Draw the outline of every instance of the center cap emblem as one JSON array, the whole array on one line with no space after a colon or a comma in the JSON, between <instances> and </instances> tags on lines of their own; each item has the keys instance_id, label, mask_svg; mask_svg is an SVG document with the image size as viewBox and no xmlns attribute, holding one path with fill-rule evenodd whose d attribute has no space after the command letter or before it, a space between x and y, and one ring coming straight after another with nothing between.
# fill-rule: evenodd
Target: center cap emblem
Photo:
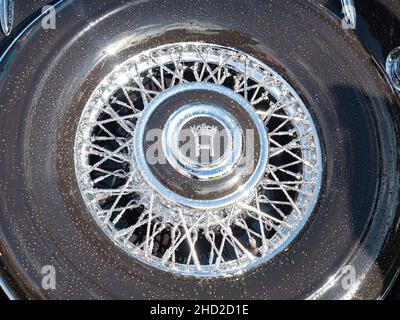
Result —
<instances>
[{"instance_id":1,"label":"center cap emblem","mask_svg":"<svg viewBox=\"0 0 400 320\"><path fill-rule=\"evenodd\" d=\"M215 148L214 142L218 132L217 126L210 126L203 123L198 126L194 126L190 128L193 134L195 142L195 154L197 158L201 157L201 150L208 150L211 159L215 157L215 152L214 148ZM203 139L208 139L208 142L206 143L203 142ZM204 163L203 161L200 163Z\"/></svg>"},{"instance_id":2,"label":"center cap emblem","mask_svg":"<svg viewBox=\"0 0 400 320\"><path fill-rule=\"evenodd\" d=\"M178 109L168 120L163 132L163 149L168 161L177 171L186 176L200 180L210 180L222 177L230 173L238 163L242 154L243 140L241 130L238 123L231 114L220 107L212 105L198 104L186 105Z\"/></svg>"}]
</instances>

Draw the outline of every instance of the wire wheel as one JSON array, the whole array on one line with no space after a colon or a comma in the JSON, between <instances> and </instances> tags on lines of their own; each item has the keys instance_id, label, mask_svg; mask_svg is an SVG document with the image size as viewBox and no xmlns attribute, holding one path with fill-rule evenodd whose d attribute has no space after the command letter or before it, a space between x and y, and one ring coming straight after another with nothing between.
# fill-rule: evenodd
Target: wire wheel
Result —
<instances>
[{"instance_id":1,"label":"wire wheel","mask_svg":"<svg viewBox=\"0 0 400 320\"><path fill-rule=\"evenodd\" d=\"M75 140L75 163L76 175L82 196L91 214L107 235L115 244L140 261L159 269L181 275L199 277L217 277L239 274L269 260L288 246L308 221L316 203L321 185L322 159L317 130L309 111L291 86L272 68L243 52L213 44L195 43L178 43L161 46L138 54L114 69L97 87L83 110ZM168 139L185 126L196 136L203 134L213 134L219 125L227 132L228 142L222 154L229 154L233 162L226 162L226 155L206 163L180 155L179 146L174 149ZM150 164L144 138L150 125L161 130L159 153L165 153L167 161L162 165ZM242 162L249 139L245 132L250 128L256 133L251 150L255 153L249 165Z\"/></svg>"}]
</instances>

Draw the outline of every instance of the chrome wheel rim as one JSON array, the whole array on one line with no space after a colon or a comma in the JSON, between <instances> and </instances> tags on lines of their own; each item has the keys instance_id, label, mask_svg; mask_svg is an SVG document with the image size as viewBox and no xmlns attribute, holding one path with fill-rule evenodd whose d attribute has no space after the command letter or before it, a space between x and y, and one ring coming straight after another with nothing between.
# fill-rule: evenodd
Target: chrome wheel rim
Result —
<instances>
[{"instance_id":1,"label":"chrome wheel rim","mask_svg":"<svg viewBox=\"0 0 400 320\"><path fill-rule=\"evenodd\" d=\"M213 44L195 43L177 43L159 47L140 53L118 66L99 84L84 108L75 139L75 171L81 193L88 210L105 233L114 243L135 258L155 268L181 275L199 277L218 277L240 274L270 260L287 247L303 228L315 207L321 185L322 157L316 125L307 108L293 88L273 69L257 59L241 51ZM221 153L214 160L204 162L185 156L174 142L182 127L191 121L194 142L197 134L214 134L218 126L224 128L227 138ZM164 152L168 171L156 161L153 168L148 156L147 134L149 127L159 129L160 147L157 154ZM249 146L249 136L253 136L251 161L243 161L244 149ZM201 148L197 142L195 154Z\"/></svg>"}]
</instances>

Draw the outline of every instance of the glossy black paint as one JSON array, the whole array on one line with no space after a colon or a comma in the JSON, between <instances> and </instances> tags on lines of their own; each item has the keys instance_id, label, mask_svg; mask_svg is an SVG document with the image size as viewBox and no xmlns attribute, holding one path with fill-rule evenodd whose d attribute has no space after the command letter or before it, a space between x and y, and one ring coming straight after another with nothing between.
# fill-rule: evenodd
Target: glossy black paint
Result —
<instances>
[{"instance_id":1,"label":"glossy black paint","mask_svg":"<svg viewBox=\"0 0 400 320\"><path fill-rule=\"evenodd\" d=\"M395 47L400 45L400 2L396 0L355 0L357 12L357 28L355 32L360 39L378 62L384 67L385 61L388 54ZM0 31L0 52L4 51L12 41L34 17L38 16L41 12L42 7L46 5L51 5L57 2L57 0L50 1L48 0L15 0L15 20L13 32L9 37L5 37ZM342 17L340 0L311 0L309 1L326 8L338 17Z\"/></svg>"},{"instance_id":2,"label":"glossy black paint","mask_svg":"<svg viewBox=\"0 0 400 320\"><path fill-rule=\"evenodd\" d=\"M366 48L382 67L384 67L386 59L391 50L400 45L400 2L396 0L355 0L357 15L357 26L355 32ZM342 17L340 1L334 0L318 0L314 1L327 8L338 17Z\"/></svg>"},{"instance_id":3,"label":"glossy black paint","mask_svg":"<svg viewBox=\"0 0 400 320\"><path fill-rule=\"evenodd\" d=\"M393 257L397 255L398 248L395 244L399 243L397 226L388 224L386 231L378 230L374 230L375 236L367 240L371 242L365 246L369 248L370 252L359 253L357 257L354 258L360 266L368 261L368 256L373 256L381 252L380 256L376 258L375 265L363 274L368 281L368 286L360 289L357 293L357 297L371 297L371 291L373 291L373 296L377 297L383 294L390 286L390 280L393 279L393 273L397 271L393 265L394 261ZM390 50L390 45L396 41L395 38L385 37L380 32L381 29L378 25L377 21L372 22L373 18L367 17L365 21L370 21L370 24L361 22L359 29L356 30L357 35L362 39L364 44L372 55L370 58L372 60L365 63L371 68L379 68L374 61L378 61L382 67L384 60L386 51ZM56 51L62 49L64 45L63 40L67 39L73 34L84 27L88 21L84 19L88 18L95 20L95 13L99 6L97 6L95 10L90 4L77 1L64 1L67 3L72 3L64 6L60 17L65 21L74 19L75 25L73 30L69 29L69 32L60 36L60 43L54 48ZM386 116L389 117L398 118L398 102L391 91L387 83L385 85L384 76L381 70L377 70L373 72L379 84L378 86L382 91L382 95L386 97L389 101L384 102L389 106L389 111ZM384 188L392 189L393 196L394 197L381 202L382 210L386 210L394 214L397 203L388 201L391 199L396 199L398 190L397 171L390 171L384 173L391 177L386 182L393 184L390 186L381 185ZM41 54L36 60L35 57L28 57L36 63L40 63L38 61L47 55L54 58L57 56L55 51L53 54L46 52L46 48L39 48L39 45L31 45L33 44L28 42L24 43L10 53L9 57L15 54L18 57L22 58L24 53L28 52L28 48L22 46L31 46L36 49L32 52L40 52ZM381 147L388 150L387 156L390 158L396 152L392 143L393 139L393 133L396 132L397 128L392 126L392 121L388 120L386 129L384 125L379 129L382 137L386 136L388 145L382 145ZM350 30L349 34L338 40L350 46L352 43L356 47L359 54L365 58L369 56L366 53L362 52L357 39ZM237 42L238 46L246 46L249 51L252 47L255 52L262 52L258 46L257 42L242 44L239 43L241 42L240 33L238 33L236 38L228 36L226 41L232 43ZM92 44L97 44L101 49L102 45L107 45L107 41L111 39L103 38L96 39L100 34L103 36L102 32L97 32L92 36L87 35L84 39ZM352 95L354 95L354 90L343 87L336 87L335 90L342 95L342 98L346 97L350 100ZM329 290L325 290L325 297L332 298L340 295L340 288L334 286ZM336 5L328 1L328 6L332 11L330 12L326 11L326 24L331 25L335 24L331 20L331 12L335 12ZM29 292L28 296L39 288L29 288L29 281L25 282L20 284L25 295ZM200 1L198 4L199 8L195 13L201 18L207 20L207 10L202 8ZM159 276L154 275L161 285L169 287L168 281ZM74 70L76 73L75 77L69 78L78 81L80 74L85 72L85 70ZM87 292L87 288L82 288L77 283L76 291L79 287L83 296L86 294L92 294L91 292ZM157 21L167 22L165 21L169 19L163 17L161 13L160 15L155 14ZM215 31L211 28L204 31L209 33L210 40L214 38ZM97 51L97 55L92 55L97 64L101 56L101 52ZM166 2L160 1L160 8L166 10L168 5ZM110 25L100 25L99 28L109 32ZM111 21L112 28L118 28L118 21ZM31 297L45 296L47 294L36 292ZM395 23L395 19L389 19L388 17L387 25L391 25ZM10 73L3 69L2 77L10 76ZM57 86L56 90L64 90L70 88L71 90L71 82L65 89ZM19 114L24 117L24 110L17 110L16 116ZM48 67L48 61L55 61L50 59L42 65L43 69ZM288 57L283 57L284 62L291 63L290 58ZM46 47L47 38L43 37L43 46ZM280 261L286 265L290 265L290 259L287 261ZM376 101L370 104L376 103L374 105L384 104L381 100L378 104ZM49 212L53 219L56 217L55 213ZM245 10L239 4L236 9ZM160 288L160 292L156 295L160 296L164 290ZM103 294L99 290L98 296L103 298ZM361 234L363 230L356 230L357 234ZM391 216L392 219L397 220L398 216ZM391 162L390 166L395 169L395 165ZM291 9L296 10L296 6L294 4ZM64 66L63 72L66 72L67 66ZM375 243L379 243L381 246L375 247ZM174 33L168 36L173 39ZM261 29L257 31L261 33L265 31ZM223 37L219 36L219 41L223 40ZM8 261L7 265L12 265L11 261ZM364 70L356 70L360 72L367 72ZM362 92L358 95L368 95ZM51 126L51 121L45 124ZM37 275L32 275L31 276L37 279ZM30 37L35 37L35 35L31 33ZM48 37L55 37L56 33ZM353 49L349 46L348 50L352 51ZM106 249L108 247L107 243L104 243ZM373 279L375 279L379 283L374 283ZM12 63L12 60L8 60L7 63ZM26 230L26 232L34 232L31 230ZM68 121L63 125L68 126ZM380 100L379 95L375 99ZM373 228L375 224L371 224L371 228ZM36 247L35 247L35 250L42 250ZM223 12L223 8L213 8L216 9L221 9ZM179 34L180 38L185 35ZM106 3L101 5L107 7ZM237 286L241 285L239 280ZM379 41L375 38L379 36ZM346 45L343 50L347 50ZM79 52L84 56L84 52ZM35 83L33 78L31 83ZM34 92L31 97L35 97ZM384 138L380 143L384 143ZM378 288L380 292L376 292L377 288ZM114 6L111 3L110 8ZM11 270L9 271L12 273L15 271ZM200 287L201 287L201 284L196 284ZM140 14L140 7L138 7L139 12ZM368 11L366 15L372 11ZM161 39L158 41L166 41ZM36 88L32 88L33 92ZM353 224L357 225L357 221ZM385 236L389 233L389 237ZM258 13L254 12L255 16ZM302 254L302 251L297 254ZM73 56L66 56L71 58ZM3 211L4 209L4 202L3 204ZM329 60L327 63L331 63ZM39 78L35 80L41 80ZM148 30L143 30L144 32Z\"/></svg>"},{"instance_id":4,"label":"glossy black paint","mask_svg":"<svg viewBox=\"0 0 400 320\"><path fill-rule=\"evenodd\" d=\"M55 1L43 0L14 0L14 26L11 34L7 37L2 33L0 28L0 52L3 51L25 26L36 16L41 12L42 7L46 5L55 3Z\"/></svg>"}]
</instances>

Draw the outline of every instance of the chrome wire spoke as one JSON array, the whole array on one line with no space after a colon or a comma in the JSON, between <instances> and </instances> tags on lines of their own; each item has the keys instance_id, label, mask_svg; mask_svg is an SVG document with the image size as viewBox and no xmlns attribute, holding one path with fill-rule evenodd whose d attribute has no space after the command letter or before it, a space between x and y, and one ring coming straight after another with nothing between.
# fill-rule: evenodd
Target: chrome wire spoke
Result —
<instances>
[{"instance_id":1,"label":"chrome wire spoke","mask_svg":"<svg viewBox=\"0 0 400 320\"><path fill-rule=\"evenodd\" d=\"M271 67L245 53L234 49L206 43L177 43L154 48L134 56L115 68L97 87L83 110L75 140L75 170L81 193L90 213L113 242L134 258L164 271L195 277L219 277L241 273L272 258L282 250L282 245L295 237L312 213L319 194L322 170L321 151L315 123L307 108L290 85ZM142 120L170 93L181 94L186 90L204 90L208 86L228 99L237 101L244 110L251 109L262 128L253 127L266 142L255 144L262 151L253 171L261 170L259 179L239 197L225 205L201 208L184 204L178 200L180 190L168 189L174 196L169 196L155 186L141 165L142 158L149 155L136 152L138 132L142 130ZM243 130L233 130L241 118L228 112L226 127L234 133L241 134ZM211 126L191 126L193 136L213 133ZM239 141L244 145L233 150L244 150L248 140L233 140L233 145ZM161 117L165 112L161 110L157 115ZM265 166L260 166L261 160L265 160Z\"/></svg>"}]
</instances>

